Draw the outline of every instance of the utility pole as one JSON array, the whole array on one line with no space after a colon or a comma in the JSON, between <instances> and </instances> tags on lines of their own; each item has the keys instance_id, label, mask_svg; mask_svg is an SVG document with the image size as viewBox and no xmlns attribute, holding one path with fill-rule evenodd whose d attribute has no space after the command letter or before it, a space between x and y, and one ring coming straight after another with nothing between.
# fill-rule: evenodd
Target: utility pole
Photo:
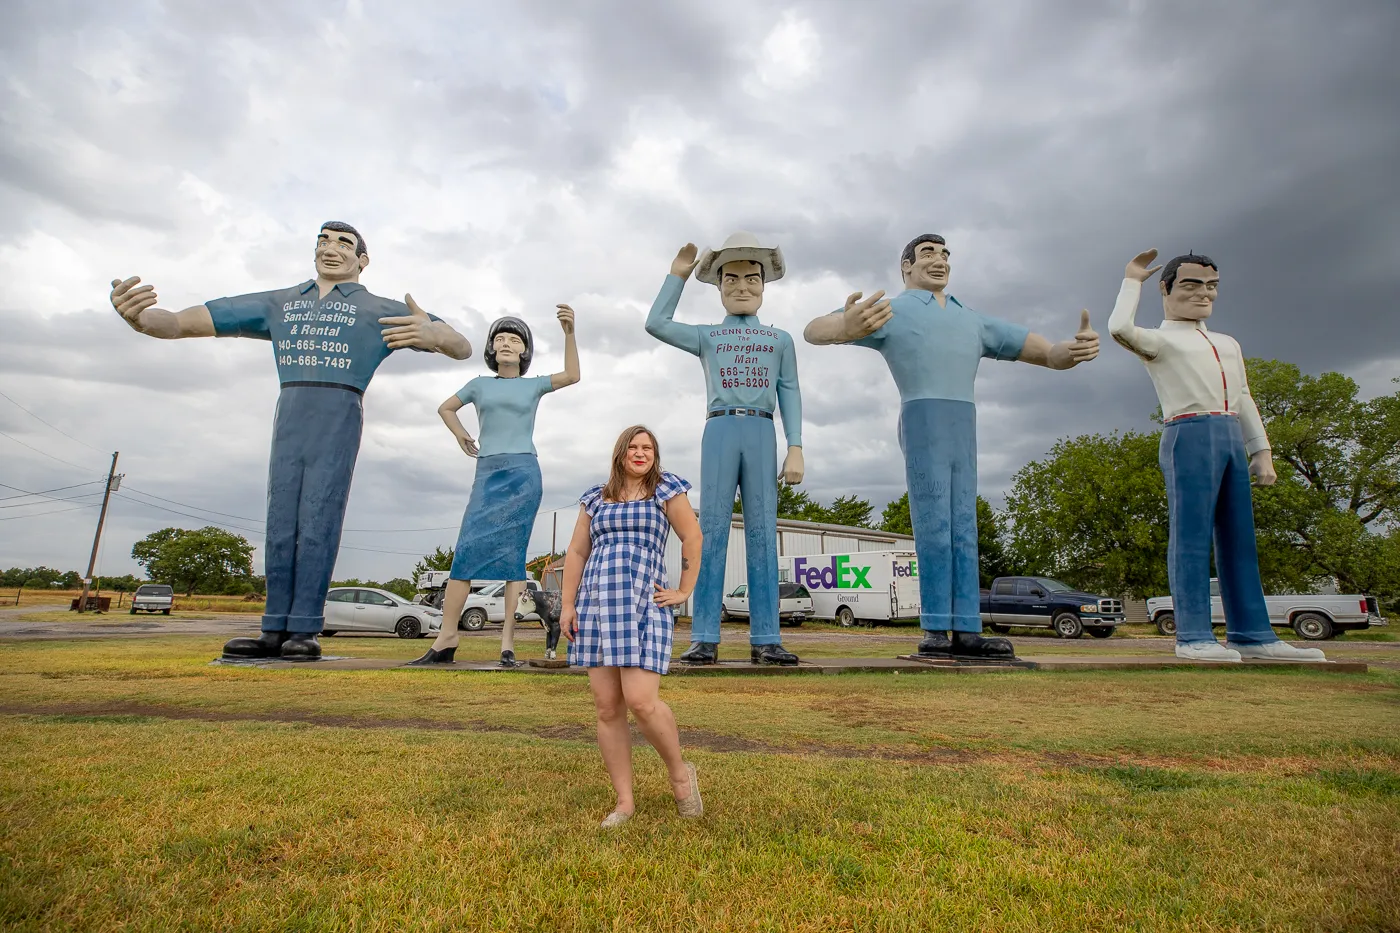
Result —
<instances>
[{"instance_id":1,"label":"utility pole","mask_svg":"<svg viewBox=\"0 0 1400 933\"><path fill-rule=\"evenodd\" d=\"M101 535L111 493L118 489L122 477L115 473L119 452L114 452L108 476L88 568L83 583L83 588L77 608L80 613L86 611L86 603L98 553Z\"/></svg>"}]
</instances>

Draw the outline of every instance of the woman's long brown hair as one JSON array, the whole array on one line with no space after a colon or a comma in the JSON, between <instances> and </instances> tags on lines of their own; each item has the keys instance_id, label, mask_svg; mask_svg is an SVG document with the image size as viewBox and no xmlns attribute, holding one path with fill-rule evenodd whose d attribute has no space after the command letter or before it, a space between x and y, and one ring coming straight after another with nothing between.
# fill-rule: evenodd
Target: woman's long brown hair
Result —
<instances>
[{"instance_id":1,"label":"woman's long brown hair","mask_svg":"<svg viewBox=\"0 0 1400 933\"><path fill-rule=\"evenodd\" d=\"M654 459L650 470L641 479L646 498L653 496L661 478L661 462L659 444L654 433L646 426L638 424L626 428L619 436L614 448L609 479L605 485L602 493L604 500L612 502L623 501L627 478L626 465L627 450L631 442L638 434L645 433L650 437L654 448Z\"/></svg>"}]
</instances>

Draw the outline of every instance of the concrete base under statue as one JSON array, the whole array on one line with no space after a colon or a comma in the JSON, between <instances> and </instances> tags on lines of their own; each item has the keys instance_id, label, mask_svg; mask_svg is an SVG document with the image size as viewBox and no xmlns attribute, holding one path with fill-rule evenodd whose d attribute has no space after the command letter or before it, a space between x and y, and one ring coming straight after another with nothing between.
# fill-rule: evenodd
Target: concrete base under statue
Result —
<instances>
[{"instance_id":1,"label":"concrete base under statue","mask_svg":"<svg viewBox=\"0 0 1400 933\"><path fill-rule=\"evenodd\" d=\"M746 660L723 660L713 665L695 666L672 664L669 676L842 674L847 673L983 673L1028 670L1048 671L1159 670L1232 670L1266 668L1300 669L1349 674L1367 673L1368 665L1361 661L1304 662L1248 660L1239 663L1195 662L1162 655L1112 656L1045 656L1003 661L962 661L906 655L897 657L833 658L805 659L796 666L759 665ZM463 661L407 669L418 671L500 672L540 675L586 675L585 667L550 666L547 659L532 659L525 665L514 668L502 668L497 660ZM313 663L328 670L382 670L406 667L406 662L399 659L324 657ZM314 662L277 659L217 659L211 663L278 669L303 666Z\"/></svg>"}]
</instances>

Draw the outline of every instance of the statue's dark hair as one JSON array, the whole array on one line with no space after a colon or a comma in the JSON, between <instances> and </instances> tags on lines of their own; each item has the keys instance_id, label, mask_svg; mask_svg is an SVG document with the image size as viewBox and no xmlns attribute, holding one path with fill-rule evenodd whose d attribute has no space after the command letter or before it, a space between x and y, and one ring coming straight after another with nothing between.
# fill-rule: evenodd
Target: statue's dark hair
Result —
<instances>
[{"instance_id":1,"label":"statue's dark hair","mask_svg":"<svg viewBox=\"0 0 1400 933\"><path fill-rule=\"evenodd\" d=\"M718 277L722 283L724 274L723 270L724 266L734 262L751 262L759 266L758 273L762 281L766 284L766 268L763 263L756 260L735 259L733 260L728 260L717 269Z\"/></svg>"},{"instance_id":2,"label":"statue's dark hair","mask_svg":"<svg viewBox=\"0 0 1400 933\"><path fill-rule=\"evenodd\" d=\"M1188 254L1175 257L1165 264L1162 270L1160 280L1167 294L1171 293L1180 266L1184 264L1196 264L1219 271L1217 264L1209 257L1188 252Z\"/></svg>"},{"instance_id":3,"label":"statue's dark hair","mask_svg":"<svg viewBox=\"0 0 1400 933\"><path fill-rule=\"evenodd\" d=\"M363 237L356 228L346 223L338 221L329 221L321 225L320 230L329 230L353 234L356 238L357 243L356 248L356 257L360 256L367 255L367 248Z\"/></svg>"},{"instance_id":4,"label":"statue's dark hair","mask_svg":"<svg viewBox=\"0 0 1400 933\"><path fill-rule=\"evenodd\" d=\"M519 318L511 316L504 316L492 323L489 329L484 353L486 365L494 372L498 372L498 366L494 343L494 337L501 333L509 333L518 336L524 342L525 348L520 358L519 368L521 376L525 375L533 358L533 341L531 332L527 324Z\"/></svg>"},{"instance_id":5,"label":"statue's dark hair","mask_svg":"<svg viewBox=\"0 0 1400 933\"><path fill-rule=\"evenodd\" d=\"M934 243L946 246L946 241L941 235L935 234L922 234L911 241L905 246L901 256L901 268L903 263L908 262L912 264L914 260L916 252L918 246L924 243Z\"/></svg>"}]
</instances>

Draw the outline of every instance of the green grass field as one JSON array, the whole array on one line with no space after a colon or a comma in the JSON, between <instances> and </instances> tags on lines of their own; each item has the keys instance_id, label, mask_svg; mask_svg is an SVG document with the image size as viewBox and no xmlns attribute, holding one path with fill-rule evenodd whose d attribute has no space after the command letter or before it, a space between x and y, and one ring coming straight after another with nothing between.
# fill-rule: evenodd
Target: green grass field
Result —
<instances>
[{"instance_id":1,"label":"green grass field","mask_svg":"<svg viewBox=\"0 0 1400 933\"><path fill-rule=\"evenodd\" d=\"M658 759L638 741L638 817L609 835L595 828L612 800L592 738L592 706L584 678L460 672L280 670L210 666L222 638L177 637L0 643L0 926L7 930L1348 930L1400 930L1400 675L1383 669L1364 676L1259 670L669 678L662 684L701 778L708 814L695 824L677 819ZM427 643L339 637L325 641L328 654L407 658ZM835 638L835 654L892 653L860 633ZM495 638L464 639L460 656L492 656Z\"/></svg>"}]
</instances>

